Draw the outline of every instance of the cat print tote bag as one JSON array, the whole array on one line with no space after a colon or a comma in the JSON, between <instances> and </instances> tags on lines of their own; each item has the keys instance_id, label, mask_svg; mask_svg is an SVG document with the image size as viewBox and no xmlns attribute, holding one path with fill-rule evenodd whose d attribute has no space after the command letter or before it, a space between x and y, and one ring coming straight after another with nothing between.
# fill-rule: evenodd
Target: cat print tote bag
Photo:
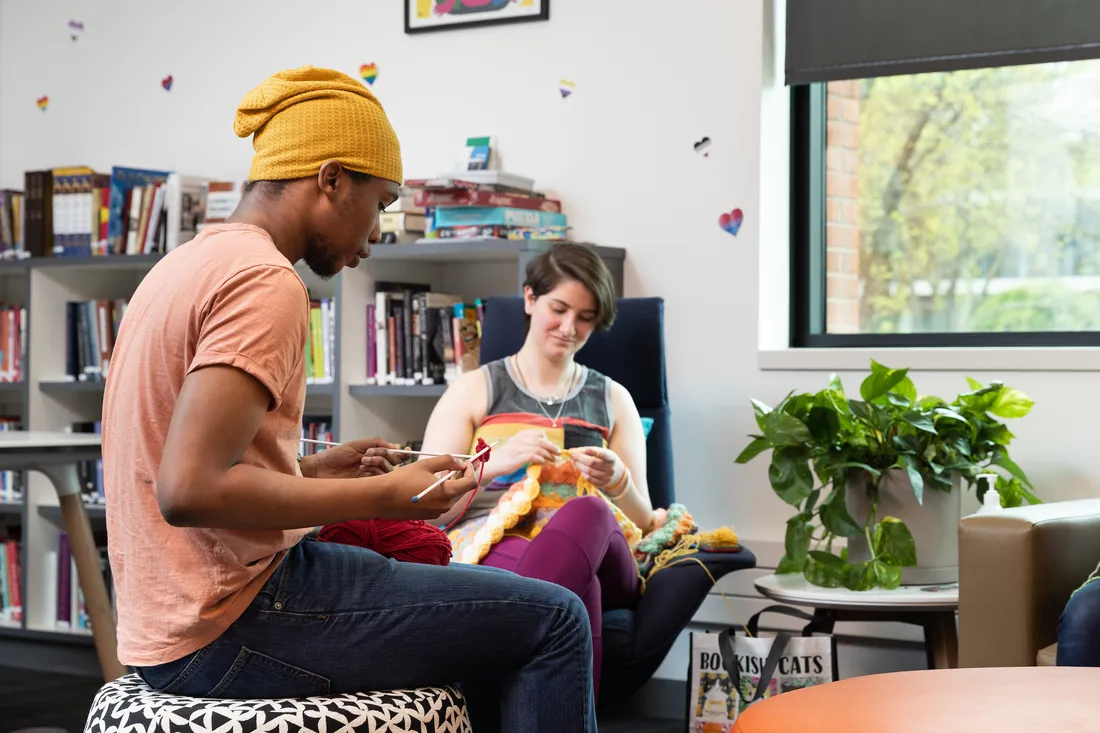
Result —
<instances>
[{"instance_id":1,"label":"cat print tote bag","mask_svg":"<svg viewBox=\"0 0 1100 733\"><path fill-rule=\"evenodd\" d=\"M823 633L815 635L819 630L813 617L799 609L783 606L770 606L752 616L746 627L746 635L738 635L733 629L719 632L692 632L688 692L688 733L729 733L738 715L757 701L785 692L838 680L835 636ZM761 637L758 632L760 615L772 613L789 615L808 622L799 636L780 630L773 636Z\"/></svg>"}]
</instances>

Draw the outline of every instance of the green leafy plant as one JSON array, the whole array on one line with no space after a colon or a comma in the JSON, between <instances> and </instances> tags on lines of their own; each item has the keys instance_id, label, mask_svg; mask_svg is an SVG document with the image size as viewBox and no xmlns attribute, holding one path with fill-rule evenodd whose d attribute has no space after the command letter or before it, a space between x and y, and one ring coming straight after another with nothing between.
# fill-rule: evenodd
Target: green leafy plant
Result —
<instances>
[{"instance_id":1,"label":"green leafy plant","mask_svg":"<svg viewBox=\"0 0 1100 733\"><path fill-rule=\"evenodd\" d=\"M906 369L892 369L871 360L871 373L861 382L859 399L848 398L839 377L832 375L828 387L814 394L789 394L774 408L752 399L758 430L735 461L744 464L771 449L768 479L776 495L799 511L786 522L785 551L777 573L802 573L812 584L856 590L899 587L902 567L917 565L916 549L909 528L898 518L876 516L879 485L888 471L904 471L919 504L927 491L951 492L956 474L983 499L989 483L978 476L993 474L1003 507L1040 502L1026 474L1011 458L1007 447L1015 436L998 418L1026 417L1034 403L1021 391L996 381L986 386L968 377L969 390L949 403L936 396L920 396ZM848 478L855 471L870 486L871 504L867 517L852 518L846 505ZM849 562L846 548L834 553L834 541L861 535L866 539L871 559L853 564Z\"/></svg>"}]
</instances>

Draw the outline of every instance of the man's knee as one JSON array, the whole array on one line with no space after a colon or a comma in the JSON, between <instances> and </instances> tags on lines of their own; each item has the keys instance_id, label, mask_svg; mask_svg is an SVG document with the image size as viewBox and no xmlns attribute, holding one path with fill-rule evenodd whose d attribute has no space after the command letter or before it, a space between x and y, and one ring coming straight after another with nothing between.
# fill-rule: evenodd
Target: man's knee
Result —
<instances>
[{"instance_id":1,"label":"man's knee","mask_svg":"<svg viewBox=\"0 0 1100 733\"><path fill-rule=\"evenodd\" d=\"M1100 634L1100 578L1089 582L1075 593L1067 603L1062 614L1059 627L1060 634L1079 633Z\"/></svg>"},{"instance_id":2,"label":"man's knee","mask_svg":"<svg viewBox=\"0 0 1100 733\"><path fill-rule=\"evenodd\" d=\"M560 611L560 626L578 625L587 631L590 625L587 610L583 602L575 592L559 584L543 580L524 578L533 596L532 600L546 606Z\"/></svg>"}]
</instances>

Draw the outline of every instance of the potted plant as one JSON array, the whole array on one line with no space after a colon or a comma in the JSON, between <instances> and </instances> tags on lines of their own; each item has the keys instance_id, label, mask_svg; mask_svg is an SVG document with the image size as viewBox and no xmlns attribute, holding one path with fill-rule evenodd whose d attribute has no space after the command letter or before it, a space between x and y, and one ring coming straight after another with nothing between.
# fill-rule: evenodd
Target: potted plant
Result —
<instances>
[{"instance_id":1,"label":"potted plant","mask_svg":"<svg viewBox=\"0 0 1100 733\"><path fill-rule=\"evenodd\" d=\"M954 543L957 570L957 520L962 485L975 488L979 502L994 482L1003 507L1040 502L1024 471L1011 459L1008 448L1014 434L997 418L1019 418L1027 415L1034 403L1021 391L996 381L986 386L968 377L969 389L949 403L936 396L920 396L906 369L892 369L871 360L871 373L861 382L859 399L848 397L838 376L832 375L828 387L814 394L790 394L773 408L752 399L759 432L735 460L743 465L770 449L769 482L779 498L799 511L786 522L785 551L777 573L802 573L811 584L857 590L899 587L904 569L918 566L918 554L934 553L943 537ZM916 539L904 518L882 508L904 506L906 499L919 512L930 512L938 500L941 530ZM847 540L847 547L834 549L840 537Z\"/></svg>"}]
</instances>

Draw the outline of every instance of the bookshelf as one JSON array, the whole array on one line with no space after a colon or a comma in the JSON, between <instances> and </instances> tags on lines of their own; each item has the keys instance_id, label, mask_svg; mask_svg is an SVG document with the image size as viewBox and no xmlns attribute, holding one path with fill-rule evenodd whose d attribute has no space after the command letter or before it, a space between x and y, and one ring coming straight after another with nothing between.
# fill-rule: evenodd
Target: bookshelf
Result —
<instances>
[{"instance_id":1,"label":"bookshelf","mask_svg":"<svg viewBox=\"0 0 1100 733\"><path fill-rule=\"evenodd\" d=\"M334 328L332 380L307 383L305 416L324 416L330 419L334 440L378 435L394 441L419 440L433 405L446 388L442 385L383 386L366 383L366 306L373 300L376 281L425 282L434 291L459 294L468 300L520 293L527 263L550 245L539 241L464 240L460 242L377 245L369 259L329 280L319 279L301 263L296 267L313 299L332 299ZM99 381L72 381L66 378L66 305L67 301L128 297L162 255L45 258L0 263L0 305L24 305L28 314L22 372L27 379L15 384L0 382L0 416L20 417L26 429L63 430L74 423L100 419L104 384ZM0 624L0 657L9 654L37 667L47 658L51 669L96 670L97 665L88 632L57 627L57 549L63 525L56 495L44 475L27 475L23 502L0 504L0 528L15 525L21 529L22 622L14 626ZM617 294L621 295L625 249L594 246L613 273ZM97 541L105 545L106 531L103 507L89 506L89 514Z\"/></svg>"}]
</instances>

